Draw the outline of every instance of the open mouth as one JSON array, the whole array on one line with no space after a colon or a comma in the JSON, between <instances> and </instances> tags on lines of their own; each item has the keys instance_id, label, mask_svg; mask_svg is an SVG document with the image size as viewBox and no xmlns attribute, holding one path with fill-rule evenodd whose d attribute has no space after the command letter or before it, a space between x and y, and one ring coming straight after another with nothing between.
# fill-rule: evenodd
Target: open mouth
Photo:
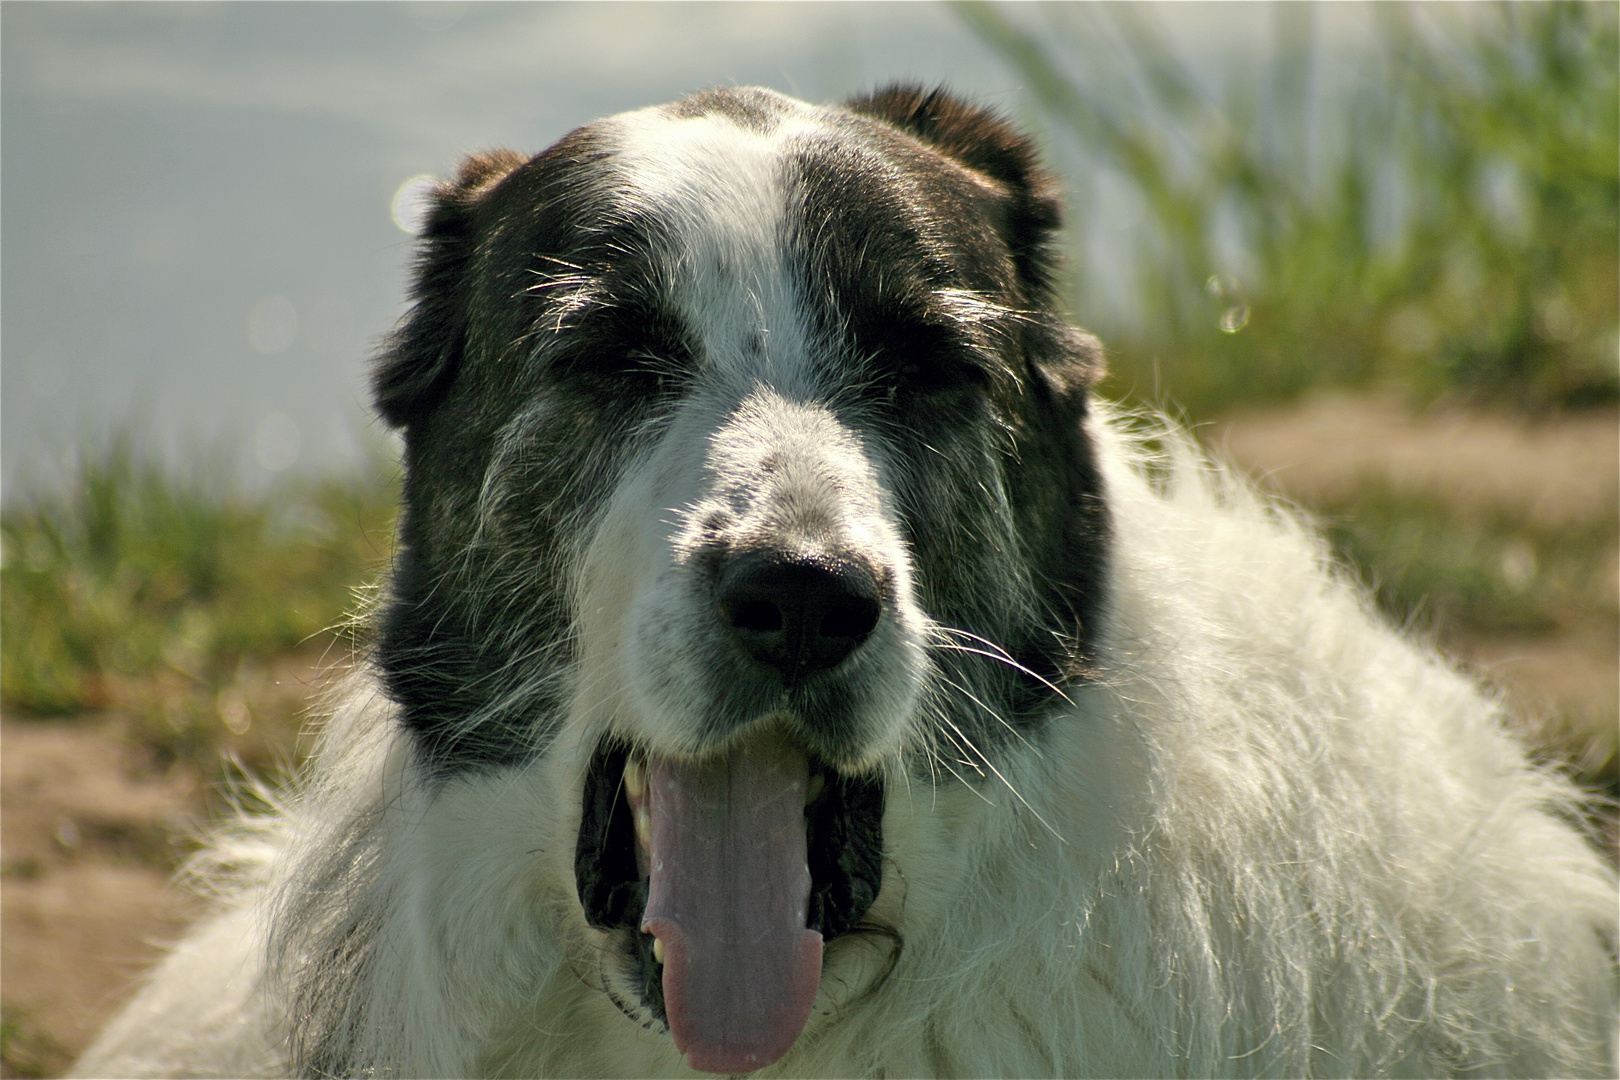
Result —
<instances>
[{"instance_id":1,"label":"open mouth","mask_svg":"<svg viewBox=\"0 0 1620 1080\"><path fill-rule=\"evenodd\" d=\"M723 755L696 763L659 758L611 741L599 746L588 768L574 869L586 921L602 930L621 931L640 1002L619 1002L628 1013L647 1012L667 1023L677 1048L696 1070L739 1074L769 1065L787 1051L804 1027L819 981L823 944L855 928L881 888L883 784L879 777L846 777L775 734L761 734L735 745Z\"/></svg>"}]
</instances>

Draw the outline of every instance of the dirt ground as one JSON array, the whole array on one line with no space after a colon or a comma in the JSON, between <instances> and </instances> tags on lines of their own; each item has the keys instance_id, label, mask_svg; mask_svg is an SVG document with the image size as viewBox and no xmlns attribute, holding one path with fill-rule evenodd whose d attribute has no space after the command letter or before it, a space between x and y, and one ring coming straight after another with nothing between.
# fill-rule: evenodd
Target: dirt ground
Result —
<instances>
[{"instance_id":1,"label":"dirt ground","mask_svg":"<svg viewBox=\"0 0 1620 1080\"><path fill-rule=\"evenodd\" d=\"M1415 417L1394 400L1324 395L1287 410L1235 416L1199 432L1207 444L1291 498L1310 505L1332 502L1351 492L1364 477L1379 477L1403 493L1432 495L1461 509L1502 507L1525 513L1532 521L1552 527L1570 525L1603 513L1613 514L1620 499L1620 421L1613 410L1595 410L1539 420L1463 410L1438 410Z\"/></svg>"},{"instance_id":2,"label":"dirt ground","mask_svg":"<svg viewBox=\"0 0 1620 1080\"><path fill-rule=\"evenodd\" d=\"M126 717L109 713L72 718L29 719L0 715L0 999L4 1028L0 1051L0 1077L61 1076L109 1016L131 995L140 974L201 908L200 902L169 882L205 823L224 808L225 762L206 772L185 761L159 766ZM321 658L312 655L282 658L243 681L254 719L245 727L237 713L221 742L224 754L263 766L292 758L302 706L320 683Z\"/></svg>"},{"instance_id":3,"label":"dirt ground","mask_svg":"<svg viewBox=\"0 0 1620 1080\"><path fill-rule=\"evenodd\" d=\"M123 738L124 725L116 715L61 721L0 718L0 977L5 1029L0 1076L59 1076L111 1012L127 998L138 973L183 926L197 904L166 884L189 836L219 800L207 781L186 765L161 771ZM1413 419L1384 402L1325 399L1288 412L1235 418L1201 432L1207 442L1291 497L1308 503L1374 474L1405 490L1436 492L1457 503L1507 501L1554 525L1611 510L1620 491L1620 418L1610 411L1540 425L1470 413ZM1545 638L1463 641L1459 650L1533 714L1552 706L1587 719L1594 729L1615 728L1620 666L1614 625L1562 628Z\"/></svg>"},{"instance_id":4,"label":"dirt ground","mask_svg":"<svg viewBox=\"0 0 1620 1080\"><path fill-rule=\"evenodd\" d=\"M193 906L167 885L167 869L178 851L172 840L192 827L199 804L196 780L185 772L155 774L119 740L106 719L31 722L0 718L0 819L3 871L0 875L0 947L4 947L0 985L5 997L7 1032L5 1075L56 1075L83 1048L144 966L158 953L157 943L178 934Z\"/></svg>"}]
</instances>

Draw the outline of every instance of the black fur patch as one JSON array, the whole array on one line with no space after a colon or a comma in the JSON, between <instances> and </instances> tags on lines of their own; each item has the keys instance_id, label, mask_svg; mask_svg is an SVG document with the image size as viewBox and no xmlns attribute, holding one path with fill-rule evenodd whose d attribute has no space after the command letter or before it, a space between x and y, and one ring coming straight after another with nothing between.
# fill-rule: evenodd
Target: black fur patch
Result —
<instances>
[{"instance_id":1,"label":"black fur patch","mask_svg":"<svg viewBox=\"0 0 1620 1080\"><path fill-rule=\"evenodd\" d=\"M380 356L374 377L380 412L405 433L405 497L394 571L379 628L377 656L386 684L431 766L441 771L516 763L543 749L554 730L566 690L561 675L572 661L571 617L559 563L579 527L617 483L616 452L634 450L624 435L625 418L649 413L678 388L689 359L684 331L644 290L652 275L629 252L645 253L656 226L619 210L604 175L606 152L587 128L526 163L509 154L486 155L469 162L457 183L440 189L424 242L412 311ZM516 458L504 465L505 496L492 513L479 509L485 480L503 448ZM525 409L545 408L547 422L526 428L519 444L502 448Z\"/></svg>"},{"instance_id":2,"label":"black fur patch","mask_svg":"<svg viewBox=\"0 0 1620 1080\"><path fill-rule=\"evenodd\" d=\"M1032 140L995 114L957 99L942 89L931 90L913 84L892 86L851 100L851 110L888 122L944 155L1003 184L1007 193L998 227L1033 303L1048 301L1056 262L1051 243L1062 218L1056 181L1038 165L1038 154Z\"/></svg>"},{"instance_id":3,"label":"black fur patch","mask_svg":"<svg viewBox=\"0 0 1620 1080\"><path fill-rule=\"evenodd\" d=\"M1051 687L1089 671L1108 600L1105 588L1110 531L1102 484L1083 425L1088 391L1102 371L1102 349L1094 338L1074 330L1051 308L1052 236L1061 219L1051 180L1036 167L1032 143L998 118L941 94L902 86L853 101L853 110L913 137L898 137L870 124L860 140L831 139L800 154L798 198L804 208L799 239L808 295L825 298L821 319L829 334L842 334L848 353L872 358L877 369L870 384L883 392L880 437L917 468L899 470L906 531L929 614L944 625L997 641L1023 670L1005 703L1006 719L1029 723L1055 698ZM999 452L1030 571L1039 588L1040 617L1033 624L999 625L979 610L973 553L956 542L976 509L959 501L978 491L968 449L948 450L994 431L1006 435ZM935 299L941 290L963 290L999 301L1010 313L999 321L967 326ZM976 732L978 745L993 744L1010 734L999 722L971 710L959 720ZM904 169L873 167L873 154ZM1011 668L986 677L1005 681Z\"/></svg>"}]
</instances>

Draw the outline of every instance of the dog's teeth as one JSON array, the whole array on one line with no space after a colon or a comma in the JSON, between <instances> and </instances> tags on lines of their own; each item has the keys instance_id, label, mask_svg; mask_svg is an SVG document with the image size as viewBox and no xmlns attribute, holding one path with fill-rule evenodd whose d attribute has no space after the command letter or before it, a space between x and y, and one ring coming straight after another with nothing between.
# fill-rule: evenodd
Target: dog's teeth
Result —
<instances>
[{"instance_id":1,"label":"dog's teeth","mask_svg":"<svg viewBox=\"0 0 1620 1080\"><path fill-rule=\"evenodd\" d=\"M651 826L650 813L645 804L635 807L634 818L635 830L638 843L644 849L650 849Z\"/></svg>"},{"instance_id":2,"label":"dog's teeth","mask_svg":"<svg viewBox=\"0 0 1620 1080\"><path fill-rule=\"evenodd\" d=\"M629 797L633 800L639 800L645 792L645 764L638 758L632 757L627 760L623 774L624 787Z\"/></svg>"},{"instance_id":3,"label":"dog's teeth","mask_svg":"<svg viewBox=\"0 0 1620 1080\"><path fill-rule=\"evenodd\" d=\"M652 951L656 962L660 964L664 963L664 945L661 939L655 937Z\"/></svg>"},{"instance_id":4,"label":"dog's teeth","mask_svg":"<svg viewBox=\"0 0 1620 1080\"><path fill-rule=\"evenodd\" d=\"M824 786L824 776L818 773L810 777L806 791L805 802L806 806L812 803L822 794Z\"/></svg>"}]
</instances>

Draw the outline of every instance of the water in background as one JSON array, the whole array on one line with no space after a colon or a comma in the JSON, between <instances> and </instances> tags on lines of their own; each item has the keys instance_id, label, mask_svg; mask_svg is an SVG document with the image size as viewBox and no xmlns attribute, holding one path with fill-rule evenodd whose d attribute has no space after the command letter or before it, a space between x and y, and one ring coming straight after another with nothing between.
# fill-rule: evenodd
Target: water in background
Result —
<instances>
[{"instance_id":1,"label":"water in background","mask_svg":"<svg viewBox=\"0 0 1620 1080\"><path fill-rule=\"evenodd\" d=\"M395 199L410 178L448 172L462 153L499 145L534 153L576 125L617 111L662 102L703 86L759 83L812 100L832 100L895 78L947 84L1035 124L1019 78L947 8L930 4L291 4L73 5L9 3L3 7L3 262L0 460L8 493L61 476L77 448L124 426L172 461L207 451L236 458L250 484L293 470L341 467L387 439L367 410L364 359L402 312L409 201ZM1159 9L1192 58L1214 50L1265 49L1270 20L1264 5L1168 6ZM1328 18L1330 32L1350 40L1366 22L1349 8ZM1087 162L1070 151L1060 163L1079 173Z\"/></svg>"}]
</instances>

